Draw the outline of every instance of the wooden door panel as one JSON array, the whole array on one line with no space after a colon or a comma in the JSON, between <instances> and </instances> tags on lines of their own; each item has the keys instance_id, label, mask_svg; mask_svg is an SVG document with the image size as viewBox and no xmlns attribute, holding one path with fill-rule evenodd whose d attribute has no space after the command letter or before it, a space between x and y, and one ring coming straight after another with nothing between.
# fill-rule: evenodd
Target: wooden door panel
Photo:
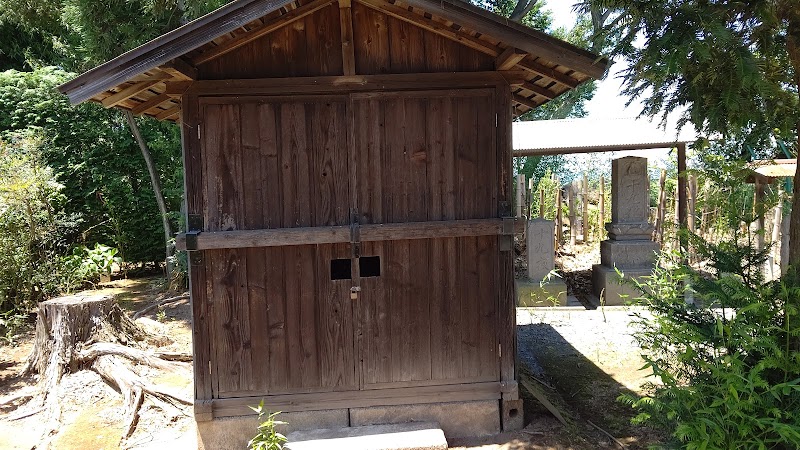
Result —
<instances>
[{"instance_id":1,"label":"wooden door panel","mask_svg":"<svg viewBox=\"0 0 800 450\"><path fill-rule=\"evenodd\" d=\"M461 238L398 240L362 244L362 256L380 255L382 262L381 277L360 279L362 292L357 305L362 389L374 388L490 381L499 379L499 360L496 334L497 318L497 237L487 236ZM361 223L392 223L497 217L498 189L495 144L494 90L488 89L393 93L387 95L353 94L354 141L355 195Z\"/></svg>"},{"instance_id":2,"label":"wooden door panel","mask_svg":"<svg viewBox=\"0 0 800 450\"><path fill-rule=\"evenodd\" d=\"M207 276L206 287L210 315L212 389L215 398L306 392L358 389L354 359L352 306L349 300L350 280L331 281L330 259L352 257L349 243L206 251L204 255ZM205 230L209 231L349 224L350 180L347 169L347 104L344 97L322 97L311 99L256 98L231 100L209 99L203 106L201 133L204 156Z\"/></svg>"}]
</instances>

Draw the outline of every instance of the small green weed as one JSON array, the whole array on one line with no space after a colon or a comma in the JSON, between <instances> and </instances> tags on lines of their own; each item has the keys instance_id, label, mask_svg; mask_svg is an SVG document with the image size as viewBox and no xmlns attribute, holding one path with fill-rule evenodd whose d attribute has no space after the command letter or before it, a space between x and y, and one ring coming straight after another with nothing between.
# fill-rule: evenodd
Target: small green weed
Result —
<instances>
[{"instance_id":1,"label":"small green weed","mask_svg":"<svg viewBox=\"0 0 800 450\"><path fill-rule=\"evenodd\" d=\"M276 431L276 426L283 425L287 423L275 419L281 412L276 412L270 413L264 409L263 399L257 407L249 407L258 414L259 419L258 432L255 437L248 442L248 449L255 450L282 450L287 439L284 435Z\"/></svg>"}]
</instances>

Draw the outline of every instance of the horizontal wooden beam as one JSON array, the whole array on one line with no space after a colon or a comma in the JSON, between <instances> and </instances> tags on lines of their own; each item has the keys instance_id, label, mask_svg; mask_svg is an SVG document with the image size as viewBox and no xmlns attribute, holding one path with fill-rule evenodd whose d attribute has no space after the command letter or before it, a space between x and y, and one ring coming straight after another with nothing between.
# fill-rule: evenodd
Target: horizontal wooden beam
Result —
<instances>
[{"instance_id":1,"label":"horizontal wooden beam","mask_svg":"<svg viewBox=\"0 0 800 450\"><path fill-rule=\"evenodd\" d=\"M309 227L251 230L199 232L196 237L196 250L207 250L258 247L265 247L345 243L352 242L351 226L328 226L326 227ZM503 219L480 219L382 224L368 224L359 226L359 241L365 242L414 239L446 238L497 235L503 233ZM179 234L176 238L176 249L187 250L186 234Z\"/></svg>"},{"instance_id":2,"label":"horizontal wooden beam","mask_svg":"<svg viewBox=\"0 0 800 450\"><path fill-rule=\"evenodd\" d=\"M494 87L498 84L511 85L518 85L525 81L528 74L524 71L455 72L369 75L308 77L219 80L202 80L193 82L185 92L198 95L283 95L337 93L372 91L433 89L448 89L482 87ZM168 87L167 93L179 90Z\"/></svg>"},{"instance_id":3,"label":"horizontal wooden beam","mask_svg":"<svg viewBox=\"0 0 800 450\"><path fill-rule=\"evenodd\" d=\"M444 24L404 8L379 0L359 0L359 2L367 6L396 18L457 42L471 48L494 57L498 56L502 52L499 48L489 42L482 40L467 33L450 27Z\"/></svg>"},{"instance_id":4,"label":"horizontal wooden beam","mask_svg":"<svg viewBox=\"0 0 800 450\"><path fill-rule=\"evenodd\" d=\"M666 149L674 148L681 142L662 142L660 143L637 144L615 145L595 146L575 147L553 148L531 149L524 149L514 150L512 156L514 157L537 156L541 156L563 154L586 153L592 153L618 151L633 150Z\"/></svg>"},{"instance_id":5,"label":"horizontal wooden beam","mask_svg":"<svg viewBox=\"0 0 800 450\"><path fill-rule=\"evenodd\" d=\"M110 108L152 87L169 77L165 74L158 76L149 79L137 82L127 87L116 93L101 100L101 104L106 108Z\"/></svg>"},{"instance_id":6,"label":"horizontal wooden beam","mask_svg":"<svg viewBox=\"0 0 800 450\"><path fill-rule=\"evenodd\" d=\"M193 84L198 82L190 81L175 81L173 82L167 82L166 87L164 93L165 94L173 98L178 98L182 96Z\"/></svg>"},{"instance_id":7,"label":"horizontal wooden beam","mask_svg":"<svg viewBox=\"0 0 800 450\"><path fill-rule=\"evenodd\" d=\"M158 120L163 120L175 118L181 111L181 106L175 106L156 115L155 118Z\"/></svg>"},{"instance_id":8,"label":"horizontal wooden beam","mask_svg":"<svg viewBox=\"0 0 800 450\"><path fill-rule=\"evenodd\" d=\"M349 391L310 393L298 393L274 395L267 395L263 397L245 397L246 393L236 398L210 400L213 418L254 415L249 406L259 404L263 398L265 407L272 411L282 411L287 412L362 407L438 403L442 402L488 400L499 400L501 396L501 382L477 382L458 384L409 387L385 389L367 389L356 391ZM197 408L204 413L207 408L206 403Z\"/></svg>"},{"instance_id":9,"label":"horizontal wooden beam","mask_svg":"<svg viewBox=\"0 0 800 450\"><path fill-rule=\"evenodd\" d=\"M513 68L513 67L527 56L527 53L519 50L512 46L508 46L496 59L495 62L495 66L496 70L509 70Z\"/></svg>"},{"instance_id":10,"label":"horizontal wooden beam","mask_svg":"<svg viewBox=\"0 0 800 450\"><path fill-rule=\"evenodd\" d=\"M317 0L287 12L274 20L257 27L238 37L232 39L219 45L192 58L192 64L196 66L202 64L232 51L244 45L281 28L295 21L313 13L333 3L333 0Z\"/></svg>"}]
</instances>

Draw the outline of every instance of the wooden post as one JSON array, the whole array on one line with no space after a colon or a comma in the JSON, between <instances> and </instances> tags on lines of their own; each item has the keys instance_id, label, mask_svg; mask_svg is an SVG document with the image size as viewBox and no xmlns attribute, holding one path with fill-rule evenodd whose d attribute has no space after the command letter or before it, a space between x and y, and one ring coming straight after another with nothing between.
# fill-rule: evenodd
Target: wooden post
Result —
<instances>
[{"instance_id":1,"label":"wooden post","mask_svg":"<svg viewBox=\"0 0 800 450\"><path fill-rule=\"evenodd\" d=\"M687 180L686 147L686 143L678 143L677 148L677 164L678 168L677 189L677 210L678 222L680 229L687 229L687 221ZM686 250L688 243L687 239L682 234L680 241L680 251L682 252Z\"/></svg>"},{"instance_id":2,"label":"wooden post","mask_svg":"<svg viewBox=\"0 0 800 450\"><path fill-rule=\"evenodd\" d=\"M526 192L526 205L528 209L528 217L531 218L533 217L533 213L532 209L533 205L533 192L535 188L533 178L528 180Z\"/></svg>"},{"instance_id":3,"label":"wooden post","mask_svg":"<svg viewBox=\"0 0 800 450\"><path fill-rule=\"evenodd\" d=\"M517 174L517 194L516 217L523 217L523 212L525 183L525 174Z\"/></svg>"},{"instance_id":4,"label":"wooden post","mask_svg":"<svg viewBox=\"0 0 800 450\"><path fill-rule=\"evenodd\" d=\"M600 188L599 211L599 233L598 240L603 240L605 227L605 195L604 176L601 174L599 184L600 182Z\"/></svg>"},{"instance_id":5,"label":"wooden post","mask_svg":"<svg viewBox=\"0 0 800 450\"><path fill-rule=\"evenodd\" d=\"M688 228L692 233L696 233L696 207L697 185L697 178L696 174L691 174L689 177L688 207Z\"/></svg>"},{"instance_id":6,"label":"wooden post","mask_svg":"<svg viewBox=\"0 0 800 450\"><path fill-rule=\"evenodd\" d=\"M584 171L582 189L583 193L582 209L583 217L582 224L583 230L583 242L588 244L589 238L589 216L588 209L589 209L588 180L587 175Z\"/></svg>"},{"instance_id":7,"label":"wooden post","mask_svg":"<svg viewBox=\"0 0 800 450\"><path fill-rule=\"evenodd\" d=\"M540 188L539 209L539 218L543 218L545 217L544 213L545 203L545 192L544 188Z\"/></svg>"},{"instance_id":8,"label":"wooden post","mask_svg":"<svg viewBox=\"0 0 800 450\"><path fill-rule=\"evenodd\" d=\"M576 222L577 222L575 205L576 201L574 182L569 184L568 191L568 206L569 214L570 236L570 245L574 247L576 244L577 235L577 231Z\"/></svg>"},{"instance_id":9,"label":"wooden post","mask_svg":"<svg viewBox=\"0 0 800 450\"><path fill-rule=\"evenodd\" d=\"M563 201L562 196L562 188L557 180L556 187L557 185L556 200L556 225L555 229L556 237L556 249L560 248L562 244L563 232L563 221L562 210L561 206Z\"/></svg>"},{"instance_id":10,"label":"wooden post","mask_svg":"<svg viewBox=\"0 0 800 450\"><path fill-rule=\"evenodd\" d=\"M659 181L659 196L654 234L654 238L661 246L663 249L663 232L665 215L666 199L666 191L665 187L667 171L662 168Z\"/></svg>"}]
</instances>

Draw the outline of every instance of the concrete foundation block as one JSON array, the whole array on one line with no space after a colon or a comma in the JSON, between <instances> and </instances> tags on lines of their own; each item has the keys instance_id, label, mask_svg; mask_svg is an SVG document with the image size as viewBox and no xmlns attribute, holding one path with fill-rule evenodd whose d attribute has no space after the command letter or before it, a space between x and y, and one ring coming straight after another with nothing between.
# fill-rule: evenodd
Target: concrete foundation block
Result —
<instances>
[{"instance_id":1,"label":"concrete foundation block","mask_svg":"<svg viewBox=\"0 0 800 450\"><path fill-rule=\"evenodd\" d=\"M246 416L219 418L208 421L197 422L198 438L198 450L240 450L247 447L247 442L257 433L258 418L255 414ZM323 428L338 428L348 426L348 409L335 409L329 410L294 412L282 412L277 419L288 423L278 428L281 433L286 434L299 430L305 430Z\"/></svg>"},{"instance_id":2,"label":"concrete foundation block","mask_svg":"<svg viewBox=\"0 0 800 450\"><path fill-rule=\"evenodd\" d=\"M484 436L500 433L500 406L497 400L482 401L456 402L390 406L380 406L361 408L351 408L350 413L351 426L358 426L414 422L437 422L448 438Z\"/></svg>"},{"instance_id":3,"label":"concrete foundation block","mask_svg":"<svg viewBox=\"0 0 800 450\"><path fill-rule=\"evenodd\" d=\"M504 432L513 431L518 431L524 428L524 424L523 399L518 399L514 400L501 400L502 414L502 429Z\"/></svg>"},{"instance_id":4,"label":"concrete foundation block","mask_svg":"<svg viewBox=\"0 0 800 450\"><path fill-rule=\"evenodd\" d=\"M605 265L593 265L592 270L592 285L594 294L598 296L607 306L624 305L635 301L635 299L641 296L641 292L634 287L622 281L614 268L603 266ZM638 279L642 283L644 277L652 275L652 269L648 268L644 269L631 269L621 270L626 278Z\"/></svg>"},{"instance_id":5,"label":"concrete foundation block","mask_svg":"<svg viewBox=\"0 0 800 450\"><path fill-rule=\"evenodd\" d=\"M659 244L649 240L639 240L623 241L605 240L601 242L601 264L607 267L617 267L621 269L648 269L654 265L656 257L656 253L659 249Z\"/></svg>"},{"instance_id":6,"label":"concrete foundation block","mask_svg":"<svg viewBox=\"0 0 800 450\"><path fill-rule=\"evenodd\" d=\"M543 284L538 281L524 280L516 280L517 296L517 306L522 307L566 306L567 302L567 285L559 278L552 278Z\"/></svg>"},{"instance_id":7,"label":"concrete foundation block","mask_svg":"<svg viewBox=\"0 0 800 450\"><path fill-rule=\"evenodd\" d=\"M444 434L437 423L406 423L404 424L379 425L333 429L323 429L293 432L287 436L289 441L284 450L447 450L448 444Z\"/></svg>"}]
</instances>

